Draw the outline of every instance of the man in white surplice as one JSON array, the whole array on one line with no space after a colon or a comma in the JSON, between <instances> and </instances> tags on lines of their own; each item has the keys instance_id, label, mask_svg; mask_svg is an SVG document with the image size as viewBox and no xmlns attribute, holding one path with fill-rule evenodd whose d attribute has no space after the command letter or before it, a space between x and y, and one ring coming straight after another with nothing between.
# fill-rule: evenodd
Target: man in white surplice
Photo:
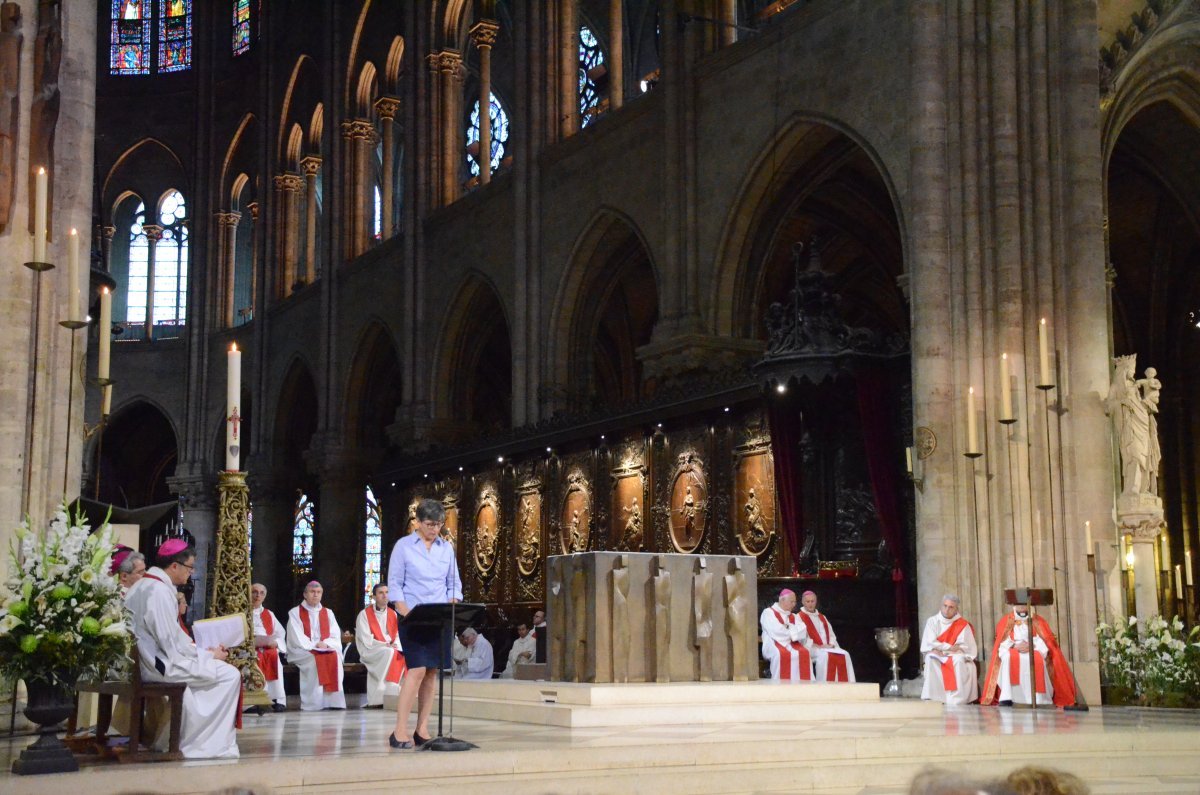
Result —
<instances>
[{"instance_id":1,"label":"man in white surplice","mask_svg":"<svg viewBox=\"0 0 1200 795\"><path fill-rule=\"evenodd\" d=\"M796 603L796 596L793 590L784 588L780 593L777 603L764 609L760 615L760 625L762 640L761 650L764 658L769 661L771 679L790 682L812 681L812 671L811 658L807 650L808 636L805 624L792 613Z\"/></svg>"},{"instance_id":2,"label":"man in white surplice","mask_svg":"<svg viewBox=\"0 0 1200 795\"><path fill-rule=\"evenodd\" d=\"M536 650L536 639L530 631L525 623L520 623L517 628L518 637L510 650L505 670L501 673L500 678L510 679L514 677L517 664L533 663Z\"/></svg>"},{"instance_id":3,"label":"man in white surplice","mask_svg":"<svg viewBox=\"0 0 1200 795\"><path fill-rule=\"evenodd\" d=\"M818 596L810 590L803 593L801 599L801 608L797 615L805 625L809 641L807 645L813 659L817 682L856 682L854 668L849 654L839 646L837 638L827 618L818 609Z\"/></svg>"},{"instance_id":4,"label":"man in white surplice","mask_svg":"<svg viewBox=\"0 0 1200 795\"><path fill-rule=\"evenodd\" d=\"M461 641L467 652L466 657L458 666L457 674L464 679L473 679L488 680L492 678L494 666L494 655L491 643L474 629L469 627L461 633Z\"/></svg>"},{"instance_id":5,"label":"man in white surplice","mask_svg":"<svg viewBox=\"0 0 1200 795\"><path fill-rule=\"evenodd\" d=\"M288 660L298 667L301 710L345 709L341 631L332 612L321 605L323 588L318 581L310 581L304 590L304 602L290 610L286 635Z\"/></svg>"},{"instance_id":6,"label":"man in white surplice","mask_svg":"<svg viewBox=\"0 0 1200 795\"><path fill-rule=\"evenodd\" d=\"M157 564L129 588L125 604L131 614L133 633L136 638L142 677L147 681L181 683L188 685L183 697L180 749L185 758L237 758L239 754L235 730L242 680L238 670L226 662L227 654L225 648L199 649L179 627L176 587L186 584L194 569L195 551L181 539L170 539L158 549ZM169 732L169 721L164 721L153 744L156 749L166 750Z\"/></svg>"},{"instance_id":7,"label":"man in white surplice","mask_svg":"<svg viewBox=\"0 0 1200 795\"><path fill-rule=\"evenodd\" d=\"M272 703L272 709L277 712L285 711L287 703L282 673L282 664L278 655L287 653L285 629L283 623L279 621L273 612L264 606L267 590L264 584L254 583L251 587L254 644L260 669L263 673L266 681L266 692Z\"/></svg>"},{"instance_id":8,"label":"man in white surplice","mask_svg":"<svg viewBox=\"0 0 1200 795\"><path fill-rule=\"evenodd\" d=\"M943 597L940 612L929 618L924 627L920 649L924 662L924 680L921 699L942 701L948 705L969 704L978 698L978 686L975 662L978 650L973 628L960 614L960 599L955 595L946 593Z\"/></svg>"},{"instance_id":9,"label":"man in white surplice","mask_svg":"<svg viewBox=\"0 0 1200 795\"><path fill-rule=\"evenodd\" d=\"M359 658L367 670L366 707L371 708L382 708L385 694L398 694L405 664L398 635L398 616L389 605L389 590L385 582L374 585L373 603L360 612L356 620L355 642L359 651Z\"/></svg>"}]
</instances>

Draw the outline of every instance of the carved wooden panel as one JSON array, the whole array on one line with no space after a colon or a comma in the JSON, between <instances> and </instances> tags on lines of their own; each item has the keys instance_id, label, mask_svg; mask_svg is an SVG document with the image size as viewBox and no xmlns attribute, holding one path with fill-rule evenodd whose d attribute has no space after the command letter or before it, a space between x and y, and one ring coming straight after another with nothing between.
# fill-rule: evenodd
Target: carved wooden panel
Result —
<instances>
[{"instance_id":1,"label":"carved wooden panel","mask_svg":"<svg viewBox=\"0 0 1200 795\"><path fill-rule=\"evenodd\" d=\"M732 507L733 521L737 541L744 553L758 557L767 551L776 530L776 508L773 463L768 438L752 439L735 449L735 462L734 499Z\"/></svg>"},{"instance_id":2,"label":"carved wooden panel","mask_svg":"<svg viewBox=\"0 0 1200 795\"><path fill-rule=\"evenodd\" d=\"M644 443L639 440L624 445L616 451L616 464L611 471L612 484L611 497L611 516L607 547L614 550L641 551L646 547L647 505L647 484Z\"/></svg>"},{"instance_id":3,"label":"carved wooden panel","mask_svg":"<svg viewBox=\"0 0 1200 795\"><path fill-rule=\"evenodd\" d=\"M591 528L591 491L589 482L581 470L573 470L568 475L560 513L560 544L563 554L586 551L589 545Z\"/></svg>"},{"instance_id":4,"label":"carved wooden panel","mask_svg":"<svg viewBox=\"0 0 1200 795\"><path fill-rule=\"evenodd\" d=\"M677 551L687 553L694 551L704 538L709 510L707 477L702 460L694 451L687 451L678 456L672 481L670 505L669 530L671 541Z\"/></svg>"},{"instance_id":5,"label":"carved wooden panel","mask_svg":"<svg viewBox=\"0 0 1200 795\"><path fill-rule=\"evenodd\" d=\"M474 550L475 565L480 575L486 578L492 573L495 564L500 530L500 510L499 501L494 487L489 484L484 486L480 491L475 517Z\"/></svg>"},{"instance_id":6,"label":"carved wooden panel","mask_svg":"<svg viewBox=\"0 0 1200 795\"><path fill-rule=\"evenodd\" d=\"M541 558L542 496L535 486L531 489L523 489L519 493L515 539L516 545L516 556L518 571L524 577L536 576Z\"/></svg>"}]
</instances>

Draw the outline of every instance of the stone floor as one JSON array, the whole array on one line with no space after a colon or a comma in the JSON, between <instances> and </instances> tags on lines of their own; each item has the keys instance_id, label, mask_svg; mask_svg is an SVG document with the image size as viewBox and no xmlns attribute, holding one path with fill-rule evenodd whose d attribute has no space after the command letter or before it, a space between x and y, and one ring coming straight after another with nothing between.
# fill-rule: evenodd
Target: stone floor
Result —
<instances>
[{"instance_id":1,"label":"stone floor","mask_svg":"<svg viewBox=\"0 0 1200 795\"><path fill-rule=\"evenodd\" d=\"M998 776L1024 764L1049 766L1079 774L1099 793L1200 793L1200 712L1095 707L1089 714L956 706L938 716L782 722L768 725L730 722L724 725L566 728L477 719L457 719L453 734L478 744L480 749L462 753L391 751L385 743L394 717L390 712L359 710L249 716L239 738L242 755L239 761L91 767L78 774L25 778L0 772L0 792L11 793L207 792L230 786L251 787L257 792L404 792L539 793L767 793L804 792L885 795L907 792L907 781L927 764L984 777ZM5 772L30 738L0 740L0 764Z\"/></svg>"}]
</instances>

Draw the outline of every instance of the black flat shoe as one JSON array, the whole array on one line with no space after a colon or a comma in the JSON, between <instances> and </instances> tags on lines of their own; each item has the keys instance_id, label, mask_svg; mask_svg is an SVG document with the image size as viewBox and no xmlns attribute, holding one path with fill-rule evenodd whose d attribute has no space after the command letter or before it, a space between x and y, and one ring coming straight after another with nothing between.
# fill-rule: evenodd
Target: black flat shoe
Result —
<instances>
[{"instance_id":1,"label":"black flat shoe","mask_svg":"<svg viewBox=\"0 0 1200 795\"><path fill-rule=\"evenodd\" d=\"M998 702L998 706L1003 707L1013 707L1013 700L1002 700Z\"/></svg>"},{"instance_id":2,"label":"black flat shoe","mask_svg":"<svg viewBox=\"0 0 1200 795\"><path fill-rule=\"evenodd\" d=\"M418 733L414 732L413 740L415 747L420 747L431 741L430 738L420 736Z\"/></svg>"},{"instance_id":3,"label":"black flat shoe","mask_svg":"<svg viewBox=\"0 0 1200 795\"><path fill-rule=\"evenodd\" d=\"M400 741L396 739L394 733L389 735L388 741L391 748L396 749L411 749L415 747L413 741Z\"/></svg>"}]
</instances>

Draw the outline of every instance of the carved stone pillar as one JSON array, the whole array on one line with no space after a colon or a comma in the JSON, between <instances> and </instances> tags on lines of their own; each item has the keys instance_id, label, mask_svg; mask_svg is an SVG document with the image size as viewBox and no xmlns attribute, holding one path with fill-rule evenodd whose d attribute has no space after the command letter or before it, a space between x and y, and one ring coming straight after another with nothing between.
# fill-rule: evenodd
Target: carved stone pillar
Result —
<instances>
[{"instance_id":1,"label":"carved stone pillar","mask_svg":"<svg viewBox=\"0 0 1200 795\"><path fill-rule=\"evenodd\" d=\"M440 203L447 206L458 197L459 186L458 171L460 147L460 122L461 86L463 65L461 54L453 50L443 50L432 54L428 58L428 64L433 75L435 103L438 121L437 138L440 142L438 170L436 176Z\"/></svg>"},{"instance_id":2,"label":"carved stone pillar","mask_svg":"<svg viewBox=\"0 0 1200 795\"><path fill-rule=\"evenodd\" d=\"M559 33L559 74L558 74L560 137L565 139L579 130L579 105L578 92L579 48L576 0L560 0Z\"/></svg>"},{"instance_id":3,"label":"carved stone pillar","mask_svg":"<svg viewBox=\"0 0 1200 795\"><path fill-rule=\"evenodd\" d=\"M315 575L325 588L324 604L335 612L343 626L348 625L362 606L363 547L365 527L365 503L366 469L364 460L358 452L344 447L335 441L315 442L306 458L310 469L318 478L317 521L314 542Z\"/></svg>"},{"instance_id":4,"label":"carved stone pillar","mask_svg":"<svg viewBox=\"0 0 1200 795\"><path fill-rule=\"evenodd\" d=\"M623 104L624 74L624 65L623 42L624 37L623 14L623 0L610 0L609 15L609 70L608 74L609 98L609 108L615 110ZM723 3L732 7L734 0L722 0Z\"/></svg>"},{"instance_id":5,"label":"carved stone pillar","mask_svg":"<svg viewBox=\"0 0 1200 795\"><path fill-rule=\"evenodd\" d=\"M283 280L281 294L287 297L294 289L297 282L297 242L294 237L298 224L298 206L299 194L304 182L298 174L286 173L274 177L274 183L281 197L282 227L279 242L281 248L283 267Z\"/></svg>"},{"instance_id":6,"label":"carved stone pillar","mask_svg":"<svg viewBox=\"0 0 1200 795\"><path fill-rule=\"evenodd\" d=\"M188 474L177 475L167 478L168 489L181 498L183 510L183 526L195 540L196 558L192 575L194 589L189 611L192 617L206 617L210 582L212 575L211 566L216 538L218 501L215 483L211 478L195 473L199 466L183 464L179 468Z\"/></svg>"},{"instance_id":7,"label":"carved stone pillar","mask_svg":"<svg viewBox=\"0 0 1200 795\"><path fill-rule=\"evenodd\" d=\"M738 31L736 27L737 19L736 5L735 0L719 0L719 18L722 23L718 28L718 39L721 47L735 43Z\"/></svg>"},{"instance_id":8,"label":"carved stone pillar","mask_svg":"<svg viewBox=\"0 0 1200 795\"><path fill-rule=\"evenodd\" d=\"M490 114L491 81L491 51L497 38L499 26L495 20L481 19L471 28L470 35L479 53L479 97L480 111L479 134L479 154L477 159L480 169L480 184L490 183L492 141L491 137Z\"/></svg>"},{"instance_id":9,"label":"carved stone pillar","mask_svg":"<svg viewBox=\"0 0 1200 795\"><path fill-rule=\"evenodd\" d=\"M317 178L323 161L320 157L310 155L301 160L300 165L303 170L305 183L306 223L305 248L305 282L311 284L316 280L316 242L317 220L316 216L317 194Z\"/></svg>"},{"instance_id":10,"label":"carved stone pillar","mask_svg":"<svg viewBox=\"0 0 1200 795\"><path fill-rule=\"evenodd\" d=\"M258 279L258 256L259 224L259 205L256 201L247 205L251 220L251 256L250 271L251 275L250 294L250 313L248 320L253 318L256 307Z\"/></svg>"},{"instance_id":11,"label":"carved stone pillar","mask_svg":"<svg viewBox=\"0 0 1200 795\"><path fill-rule=\"evenodd\" d=\"M366 251L372 235L371 222L373 215L373 182L370 177L371 148L378 140L374 124L366 119L355 119L343 122L343 136L347 145L347 163L350 200L347 204L351 214L351 235L348 248L348 257L352 259Z\"/></svg>"},{"instance_id":12,"label":"carved stone pillar","mask_svg":"<svg viewBox=\"0 0 1200 795\"><path fill-rule=\"evenodd\" d=\"M242 215L237 212L219 212L214 214L219 229L218 260L218 270L222 284L222 302L219 307L222 327L230 328L234 325L235 315L235 300L237 227Z\"/></svg>"},{"instance_id":13,"label":"carved stone pillar","mask_svg":"<svg viewBox=\"0 0 1200 795\"><path fill-rule=\"evenodd\" d=\"M387 240L395 234L394 214L395 210L394 182L395 160L395 116L401 106L398 98L385 96L380 98L374 105L380 122L382 140L381 187L382 209L381 238Z\"/></svg>"},{"instance_id":14,"label":"carved stone pillar","mask_svg":"<svg viewBox=\"0 0 1200 795\"><path fill-rule=\"evenodd\" d=\"M270 603L277 606L288 605L300 596L292 593L290 571L291 555L290 540L293 527L294 495L289 494L282 479L270 472L258 473L254 471L255 463L252 458L248 463L249 472L248 479L251 491L252 521L252 542L251 559L252 581L262 583L268 588Z\"/></svg>"},{"instance_id":15,"label":"carved stone pillar","mask_svg":"<svg viewBox=\"0 0 1200 795\"><path fill-rule=\"evenodd\" d=\"M148 248L147 255L147 269L148 279L146 301L146 313L144 325L146 341L152 339L154 322L153 313L154 277L156 263L156 253L157 243L162 237L163 227L156 225L143 225L143 231L146 235Z\"/></svg>"}]
</instances>

